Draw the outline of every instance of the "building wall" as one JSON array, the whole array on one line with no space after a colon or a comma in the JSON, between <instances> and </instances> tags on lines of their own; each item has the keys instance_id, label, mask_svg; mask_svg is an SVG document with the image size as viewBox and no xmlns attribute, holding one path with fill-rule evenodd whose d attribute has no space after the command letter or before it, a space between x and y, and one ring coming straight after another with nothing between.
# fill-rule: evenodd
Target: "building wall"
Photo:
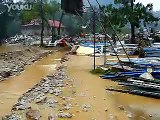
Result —
<instances>
[{"instance_id":1,"label":"building wall","mask_svg":"<svg viewBox=\"0 0 160 120\"><path fill-rule=\"evenodd\" d=\"M41 34L41 26L39 25L33 25L31 26L22 26L21 29L21 33L23 34L32 35L36 35L40 36ZM48 36L49 34L49 28L48 30L46 26L44 29L44 36Z\"/></svg>"},{"instance_id":2,"label":"building wall","mask_svg":"<svg viewBox=\"0 0 160 120\"><path fill-rule=\"evenodd\" d=\"M32 35L36 35L40 36L41 34L41 26L39 25L32 25L30 26L22 26L21 29L21 33L23 34ZM51 36L52 35L51 31L49 27L45 27L44 30L44 36ZM65 33L65 29L63 28L62 27L60 33L61 31L61 35L63 35ZM57 36L58 32L58 28L54 28L55 29L55 33Z\"/></svg>"}]
</instances>

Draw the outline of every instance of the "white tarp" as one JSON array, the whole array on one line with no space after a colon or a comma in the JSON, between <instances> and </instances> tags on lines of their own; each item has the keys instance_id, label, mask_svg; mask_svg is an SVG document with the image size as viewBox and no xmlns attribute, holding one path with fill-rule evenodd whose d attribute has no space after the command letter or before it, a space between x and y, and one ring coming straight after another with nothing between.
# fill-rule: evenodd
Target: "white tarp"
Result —
<instances>
[{"instance_id":1,"label":"white tarp","mask_svg":"<svg viewBox=\"0 0 160 120\"><path fill-rule=\"evenodd\" d=\"M149 73L147 72L145 73L144 73L141 75L139 76L142 78L153 80L154 80L153 76Z\"/></svg>"},{"instance_id":2,"label":"white tarp","mask_svg":"<svg viewBox=\"0 0 160 120\"><path fill-rule=\"evenodd\" d=\"M81 46L77 49L77 52L76 50L77 55L89 55L94 53L94 48Z\"/></svg>"}]
</instances>

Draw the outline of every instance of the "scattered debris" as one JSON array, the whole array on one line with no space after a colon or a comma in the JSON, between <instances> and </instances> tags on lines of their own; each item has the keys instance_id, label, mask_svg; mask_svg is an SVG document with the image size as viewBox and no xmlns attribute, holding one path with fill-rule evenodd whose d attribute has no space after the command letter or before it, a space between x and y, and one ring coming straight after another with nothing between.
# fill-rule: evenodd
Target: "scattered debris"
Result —
<instances>
[{"instance_id":1,"label":"scattered debris","mask_svg":"<svg viewBox=\"0 0 160 120\"><path fill-rule=\"evenodd\" d=\"M2 116L2 120L21 120L21 117L16 114L12 113L10 114L3 117Z\"/></svg>"},{"instance_id":2,"label":"scattered debris","mask_svg":"<svg viewBox=\"0 0 160 120\"><path fill-rule=\"evenodd\" d=\"M82 111L87 112L88 112L88 110L92 107L88 104L84 104L81 106L82 110Z\"/></svg>"}]
</instances>

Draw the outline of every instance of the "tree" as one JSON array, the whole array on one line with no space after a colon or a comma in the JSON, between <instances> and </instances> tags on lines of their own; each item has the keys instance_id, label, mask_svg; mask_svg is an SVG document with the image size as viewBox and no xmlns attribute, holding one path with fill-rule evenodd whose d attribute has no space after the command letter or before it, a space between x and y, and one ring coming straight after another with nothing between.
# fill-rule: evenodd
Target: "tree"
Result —
<instances>
[{"instance_id":1,"label":"tree","mask_svg":"<svg viewBox=\"0 0 160 120\"><path fill-rule=\"evenodd\" d=\"M56 12L60 11L60 5L57 1L53 0L55 1L50 1L49 4L45 4L45 9L44 7L45 11L45 14L48 15L49 18L50 16L53 22L55 20L55 16ZM55 30L53 26L52 26L51 30L52 36L52 42L54 42L55 32Z\"/></svg>"},{"instance_id":2,"label":"tree","mask_svg":"<svg viewBox=\"0 0 160 120\"><path fill-rule=\"evenodd\" d=\"M43 46L43 35L44 27L46 24L49 25L48 22L48 20L46 19L51 18L53 21L54 19L55 14L58 10L59 12L60 6L60 4L54 0L48 2L47 0L37 0L36 4L35 2L31 11L22 11L21 16L22 23L27 23L31 21L33 19L41 19L41 46ZM51 29L52 35L52 40L53 38L54 28L53 30L53 28Z\"/></svg>"},{"instance_id":3,"label":"tree","mask_svg":"<svg viewBox=\"0 0 160 120\"><path fill-rule=\"evenodd\" d=\"M148 4L145 6L141 3L135 3L134 4L135 0L115 0L114 3L115 3L114 5L110 4L106 6L105 7L104 9L106 14L107 15L103 16L103 22L105 27L111 27L113 28L118 27L118 29L123 27L127 24L129 23L131 27L131 43L135 43L135 28L140 28L142 21L144 26L149 23L154 23L156 24L158 20L159 19L152 14L153 6L152 4ZM114 26L111 26L112 25Z\"/></svg>"},{"instance_id":4,"label":"tree","mask_svg":"<svg viewBox=\"0 0 160 120\"><path fill-rule=\"evenodd\" d=\"M15 20L13 19L17 17L17 11L13 11L12 9L9 13L7 7L3 4L2 4L0 0L0 44L1 46L3 41L1 40L8 37L7 33L9 24L13 22L11 21ZM13 2L12 0L11 2Z\"/></svg>"}]
</instances>

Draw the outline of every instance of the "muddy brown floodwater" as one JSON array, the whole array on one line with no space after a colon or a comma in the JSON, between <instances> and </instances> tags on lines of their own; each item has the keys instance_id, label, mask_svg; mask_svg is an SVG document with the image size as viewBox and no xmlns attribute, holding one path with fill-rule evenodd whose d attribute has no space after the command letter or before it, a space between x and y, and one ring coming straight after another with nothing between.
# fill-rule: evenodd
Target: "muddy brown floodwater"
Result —
<instances>
[{"instance_id":1,"label":"muddy brown floodwater","mask_svg":"<svg viewBox=\"0 0 160 120\"><path fill-rule=\"evenodd\" d=\"M69 55L70 60L67 63L67 71L69 78L73 79L73 86L76 93L72 100L73 108L69 111L75 116L70 120L160 120L160 99L154 99L143 97L133 95L110 92L105 91L105 87L116 86L118 85L116 83L108 80L104 80L100 78L96 75L92 75L89 71L93 68L93 58L86 56L77 56ZM31 88L40 81L42 77L44 77L49 74L54 73L56 65L59 61L57 60L62 57L64 53L62 52L57 52L50 55L37 62L32 65L25 67L25 71L20 74L19 76L15 76L11 77L7 80L0 82L0 118L5 115L9 113L12 107L17 101L18 98L30 88ZM13 47L6 46L0 48L0 51L9 51L19 49L22 47L11 46ZM86 112L82 111L81 106L84 104L90 104L90 109ZM103 63L103 58L96 58L97 65ZM43 118L40 120L46 120L47 115ZM48 112L43 111L42 116ZM69 87L65 90L70 89ZM65 94L68 95L67 91ZM119 109L121 105L121 110ZM122 110L122 106L123 108L125 110ZM57 119L60 120L62 119Z\"/></svg>"},{"instance_id":2,"label":"muddy brown floodwater","mask_svg":"<svg viewBox=\"0 0 160 120\"><path fill-rule=\"evenodd\" d=\"M56 52L46 57L41 60L36 62L32 65L28 66L25 67L25 71L22 72L19 76L15 76L11 77L4 81L0 82L0 118L5 115L10 113L12 106L16 103L18 98L30 88L32 88L36 83L40 81L42 77L44 77L49 74L54 73L56 66L56 64L60 61L56 60L60 58L63 56L63 52ZM19 46L4 46L0 47L1 52L6 52L10 51L23 49L23 47Z\"/></svg>"},{"instance_id":3,"label":"muddy brown floodwater","mask_svg":"<svg viewBox=\"0 0 160 120\"><path fill-rule=\"evenodd\" d=\"M90 74L89 70L93 69L93 58L89 57L81 56L72 56L69 58L71 58L68 64L68 73L70 77L75 79L75 85L77 92L77 97L76 95L75 103L80 103L78 104L87 103L91 105L91 109L92 110L87 113L83 112L75 112L76 116L77 117L72 120L91 120L92 118L96 120L160 120L160 101L159 99L155 99L137 96L133 95L117 93L113 92L106 92L105 89L106 86L117 86L117 84L113 82L108 80L104 80L95 75ZM98 58L96 59L97 63L95 64L102 64L103 62L103 58ZM120 110L119 108L120 106L124 106L124 110ZM104 111L107 109L107 112Z\"/></svg>"}]
</instances>

